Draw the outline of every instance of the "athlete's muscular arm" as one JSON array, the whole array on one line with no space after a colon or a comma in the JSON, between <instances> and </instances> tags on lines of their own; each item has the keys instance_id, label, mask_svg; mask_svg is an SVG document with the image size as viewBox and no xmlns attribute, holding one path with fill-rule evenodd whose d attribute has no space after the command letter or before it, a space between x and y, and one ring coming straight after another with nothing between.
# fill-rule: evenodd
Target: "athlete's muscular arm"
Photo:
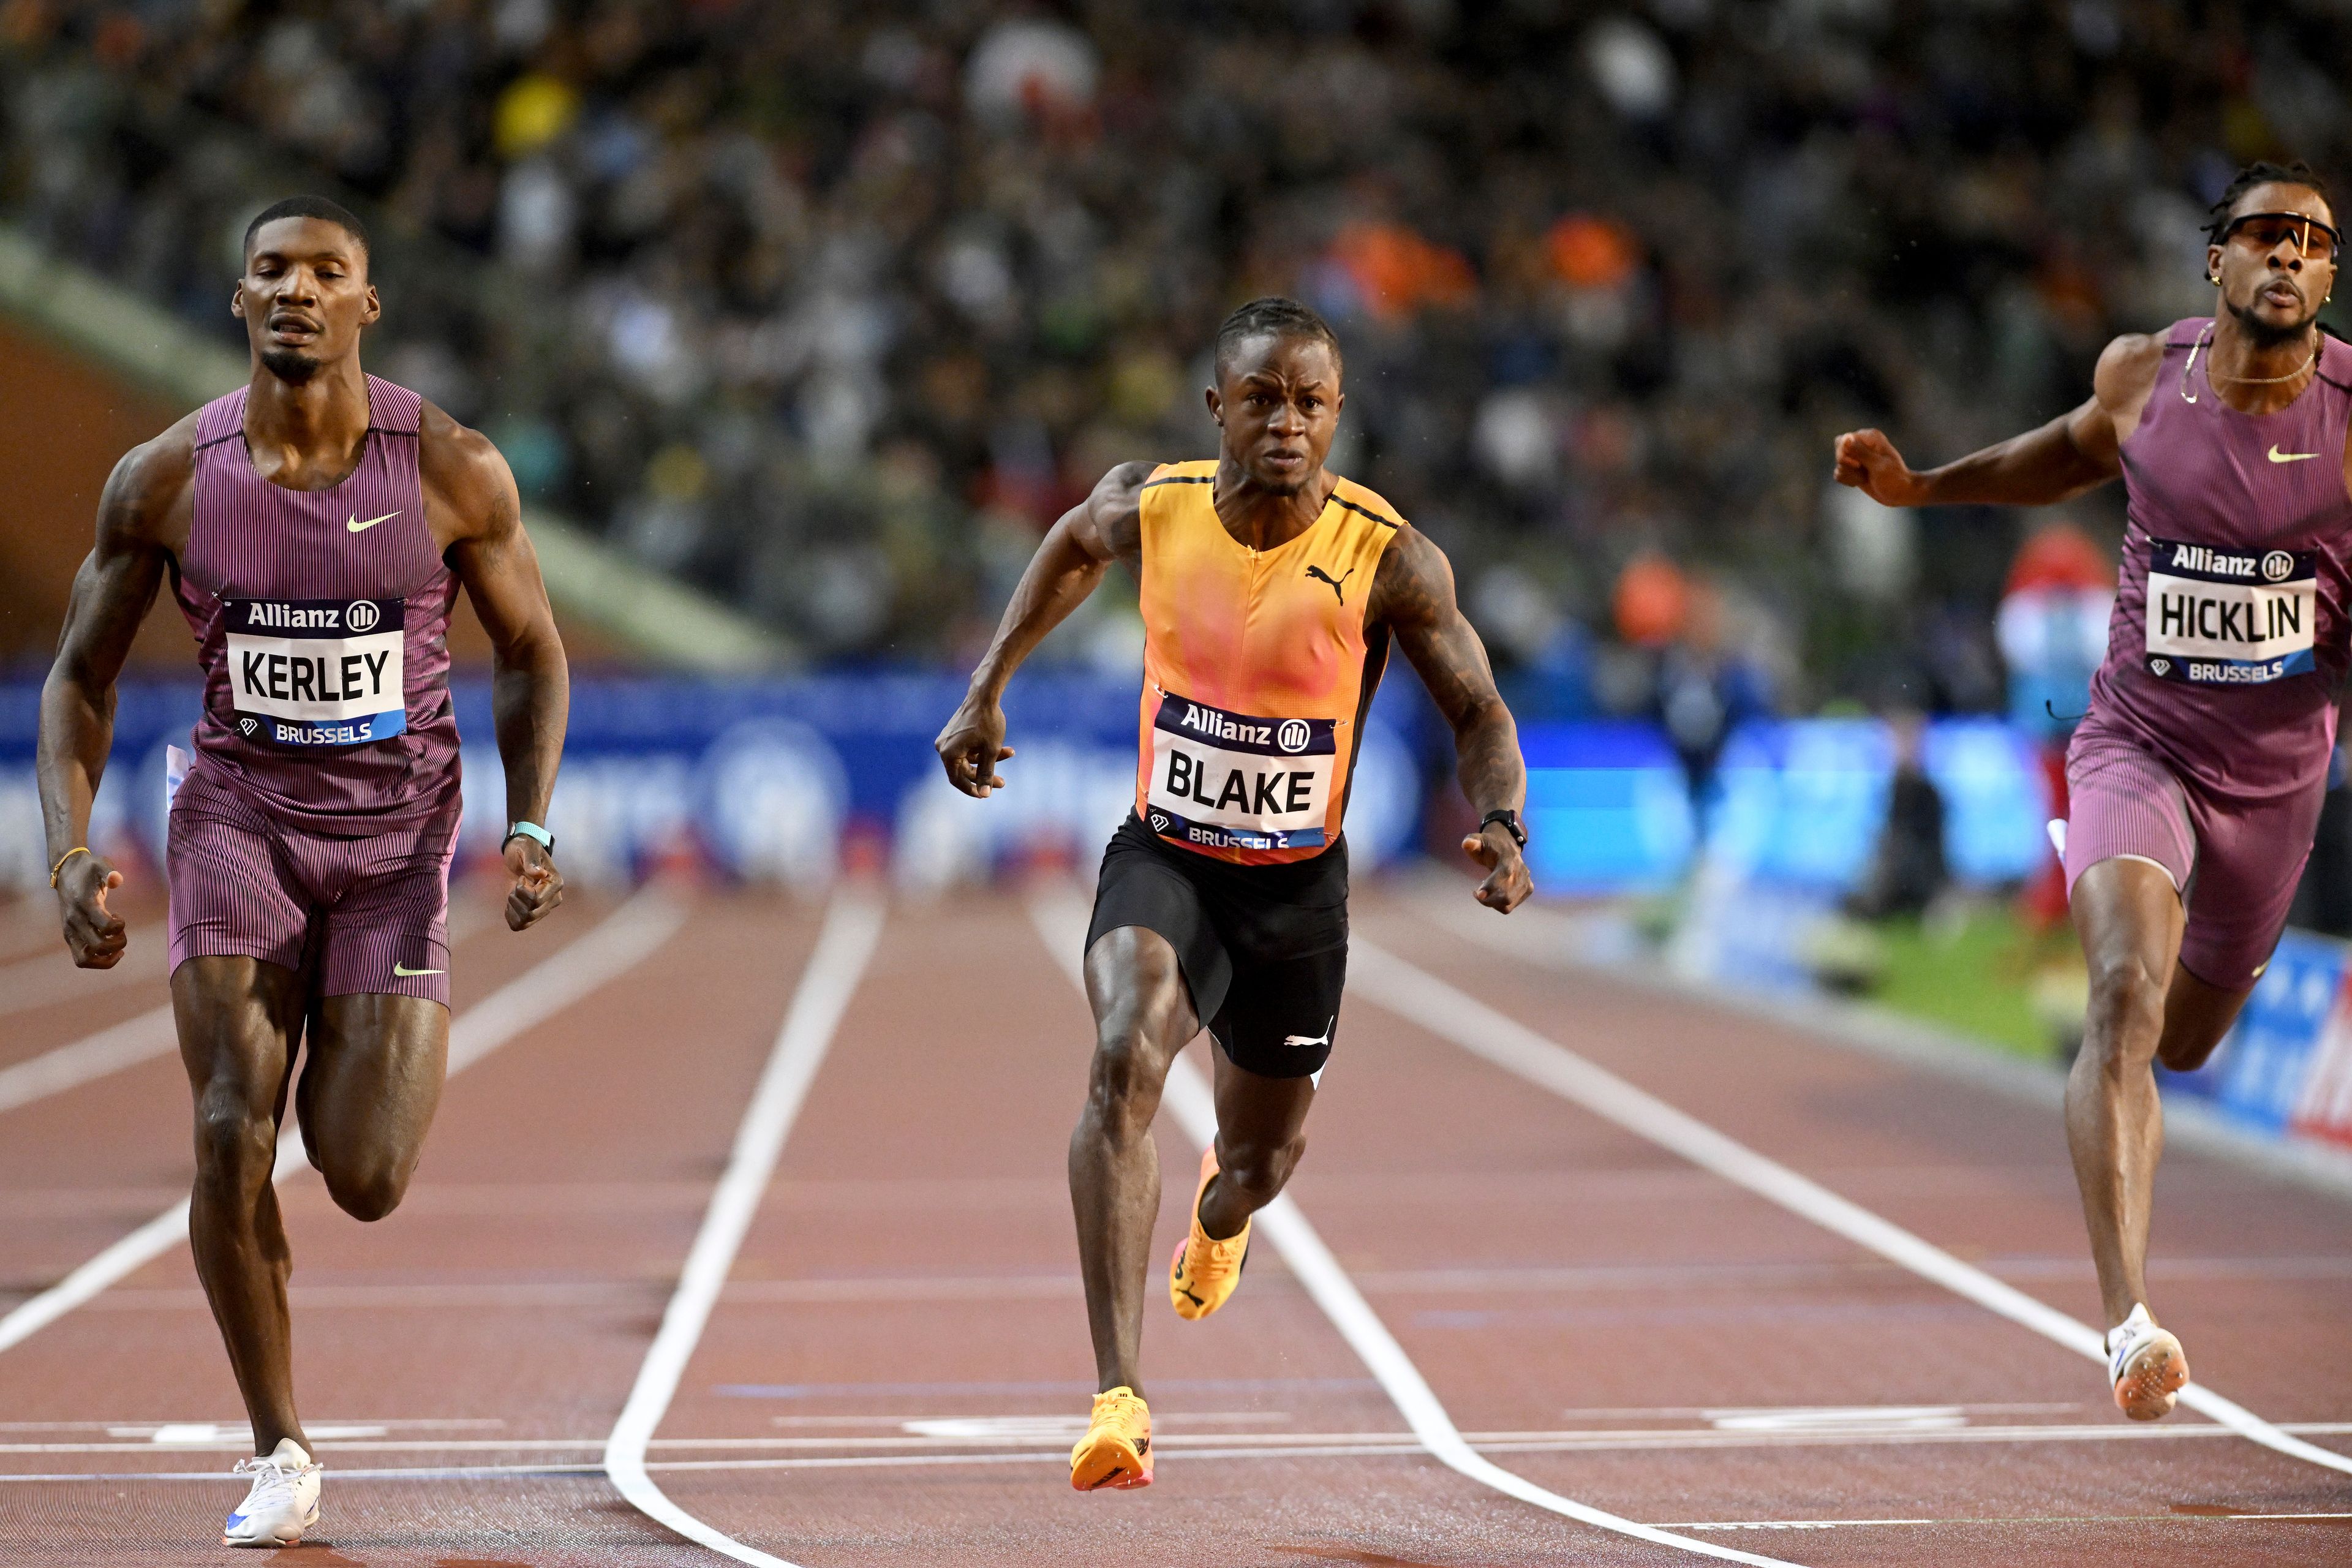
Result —
<instances>
[{"instance_id":1,"label":"athlete's muscular arm","mask_svg":"<svg viewBox=\"0 0 2352 1568\"><path fill-rule=\"evenodd\" d=\"M100 497L95 546L77 573L55 661L43 688L37 765L49 863L53 866L87 842L90 811L110 749L118 677L133 639L186 535L195 416L191 416L150 442L132 449L117 464ZM65 941L79 967L110 969L127 948L126 927L106 906L107 893L123 881L119 872L95 853L77 853L58 868L57 884Z\"/></svg>"},{"instance_id":2,"label":"athlete's muscular arm","mask_svg":"<svg viewBox=\"0 0 2352 1568\"><path fill-rule=\"evenodd\" d=\"M1460 784L1472 806L1482 815L1497 809L1523 810L1527 780L1513 719L1496 689L1482 642L1457 606L1451 566L1439 548L1415 530L1406 525L1388 545L1376 572L1366 619L1389 628L1454 731ZM1494 823L1464 838L1463 850L1488 873L1476 890L1478 901L1507 914L1532 893L1532 881L1517 844L1503 826Z\"/></svg>"},{"instance_id":3,"label":"athlete's muscular arm","mask_svg":"<svg viewBox=\"0 0 2352 1568\"><path fill-rule=\"evenodd\" d=\"M1129 462L1109 469L1087 500L1064 515L1045 535L1009 601L990 647L971 676L967 694L934 742L950 784L964 794L983 798L1005 783L994 765L1016 753L1004 744L1005 722L1000 703L1012 676L1040 642L1096 589L1114 560L1139 577L1140 544L1139 496L1154 465Z\"/></svg>"},{"instance_id":4,"label":"athlete's muscular arm","mask_svg":"<svg viewBox=\"0 0 2352 1568\"><path fill-rule=\"evenodd\" d=\"M568 668L533 547L522 526L519 493L508 465L490 441L427 404L420 437L420 464L429 523L493 644L493 709L498 744L507 780L507 819L543 823L562 753L568 711ZM503 847L511 885L504 913L511 930L523 931L561 904L565 884L548 850L528 837L516 837Z\"/></svg>"},{"instance_id":5,"label":"athlete's muscular arm","mask_svg":"<svg viewBox=\"0 0 2352 1568\"><path fill-rule=\"evenodd\" d=\"M1883 432L1870 428L1841 435L1835 444L1835 479L1889 506L1910 507L1951 504L2044 505L2069 500L2120 475L2120 447L2137 425L2162 360L2163 342L2156 337L2132 333L2114 340L2103 353L2095 374L2095 393L2083 405L2042 426L1926 472L1912 470Z\"/></svg>"}]
</instances>

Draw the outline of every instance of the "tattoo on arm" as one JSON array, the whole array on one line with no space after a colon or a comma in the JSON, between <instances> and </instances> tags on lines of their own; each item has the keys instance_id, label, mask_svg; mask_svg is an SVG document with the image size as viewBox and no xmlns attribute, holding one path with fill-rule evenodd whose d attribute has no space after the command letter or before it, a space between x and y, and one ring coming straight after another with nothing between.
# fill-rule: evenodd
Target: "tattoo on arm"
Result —
<instances>
[{"instance_id":1,"label":"tattoo on arm","mask_svg":"<svg viewBox=\"0 0 2352 1568\"><path fill-rule=\"evenodd\" d=\"M973 691L1000 696L1014 670L1056 626L1090 595L1116 560L1139 571L1139 492L1152 465L1129 462L1110 469L1088 497L1056 522L1040 544L1003 612L996 634L971 679Z\"/></svg>"},{"instance_id":2,"label":"tattoo on arm","mask_svg":"<svg viewBox=\"0 0 2352 1568\"><path fill-rule=\"evenodd\" d=\"M1483 644L1458 607L1450 564L1433 542L1408 525L1391 542L1376 572L1368 618L1389 628L1454 733L1459 781L1473 807L1482 814L1497 809L1521 810L1525 800L1525 771L1513 719L1499 695Z\"/></svg>"}]
</instances>

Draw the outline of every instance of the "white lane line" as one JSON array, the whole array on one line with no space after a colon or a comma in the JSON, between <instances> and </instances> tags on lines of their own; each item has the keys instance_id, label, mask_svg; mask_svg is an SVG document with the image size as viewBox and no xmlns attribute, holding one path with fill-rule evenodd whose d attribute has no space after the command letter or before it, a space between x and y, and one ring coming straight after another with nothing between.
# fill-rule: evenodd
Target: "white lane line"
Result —
<instances>
[{"instance_id":1,"label":"white lane line","mask_svg":"<svg viewBox=\"0 0 2352 1568\"><path fill-rule=\"evenodd\" d=\"M165 927L160 921L131 928L131 944L111 969L97 971L75 967L60 936L53 950L0 966L0 1016L79 998L101 1000L119 985L144 978L161 970L168 952Z\"/></svg>"},{"instance_id":2,"label":"white lane line","mask_svg":"<svg viewBox=\"0 0 2352 1568\"><path fill-rule=\"evenodd\" d=\"M0 1112L10 1110L173 1051L176 1045L173 1005L168 1003L76 1041L0 1069Z\"/></svg>"},{"instance_id":3,"label":"white lane line","mask_svg":"<svg viewBox=\"0 0 2352 1568\"><path fill-rule=\"evenodd\" d=\"M2102 1333L1691 1117L1466 993L1360 937L1350 944L1351 982L1374 1004L1580 1107L2104 1367L2107 1359ZM2201 1384L2192 1383L2180 1392L2179 1401L2240 1435L2280 1454L2352 1475L2352 1458L2300 1440Z\"/></svg>"},{"instance_id":4,"label":"white lane line","mask_svg":"<svg viewBox=\"0 0 2352 1568\"><path fill-rule=\"evenodd\" d=\"M1425 1451L1455 1472L1538 1508L1610 1531L1706 1556L1772 1568L1790 1568L1780 1560L1758 1556L1633 1521L1546 1489L1486 1459L1468 1444L1413 1363L1361 1295L1298 1206L1285 1194L1255 1216L1292 1272L1387 1392ZM1083 951L1088 916L1083 900L1066 890L1038 894L1029 903L1033 921L1045 945L1084 995ZM1162 1099L1197 1144L1213 1143L1217 1127L1213 1090L1202 1073L1180 1056L1171 1067Z\"/></svg>"},{"instance_id":5,"label":"white lane line","mask_svg":"<svg viewBox=\"0 0 2352 1568\"><path fill-rule=\"evenodd\" d=\"M5 1112L176 1050L177 1039L172 1003L158 1007L29 1059L0 1068L0 1112ZM476 900L452 907L447 942L453 949L487 923ZM166 933L159 927L141 931L142 948L168 952ZM75 970L62 952L39 963L69 975L89 973ZM5 996L14 970L0 970L0 996ZM16 1009L21 999L13 997L0 1005L0 1014ZM123 973L121 966L109 973Z\"/></svg>"},{"instance_id":6,"label":"white lane line","mask_svg":"<svg viewBox=\"0 0 2352 1568\"><path fill-rule=\"evenodd\" d=\"M664 895L651 890L637 893L594 928L481 1001L452 1023L446 1071L453 1076L515 1037L582 999L654 952L674 934L685 919L685 909ZM0 1319L0 1352L9 1349L185 1240L190 1204L184 1197ZM308 1166L297 1122L289 1116L282 1129L271 1180L281 1183Z\"/></svg>"},{"instance_id":7,"label":"white lane line","mask_svg":"<svg viewBox=\"0 0 2352 1568\"><path fill-rule=\"evenodd\" d=\"M652 1345L604 1449L604 1468L624 1497L643 1513L688 1539L732 1559L764 1568L793 1568L786 1561L746 1545L677 1507L647 1475L646 1454L698 1342L813 1080L879 939L887 913L879 900L862 890L835 895L734 1142L728 1166L715 1190Z\"/></svg>"}]
</instances>

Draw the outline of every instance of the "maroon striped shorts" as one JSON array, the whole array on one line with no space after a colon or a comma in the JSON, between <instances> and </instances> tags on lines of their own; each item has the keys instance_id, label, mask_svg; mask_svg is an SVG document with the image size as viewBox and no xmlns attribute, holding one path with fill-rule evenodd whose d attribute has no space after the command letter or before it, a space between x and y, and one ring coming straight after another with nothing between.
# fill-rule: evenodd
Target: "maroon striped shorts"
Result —
<instances>
[{"instance_id":1,"label":"maroon striped shorts","mask_svg":"<svg viewBox=\"0 0 2352 1568\"><path fill-rule=\"evenodd\" d=\"M2092 864L2120 856L2147 859L2163 868L2183 897L2187 918L2178 961L2196 977L2225 991L2250 988L2266 966L2284 928L2315 831L2325 784L2287 795L2252 799L2224 796L2178 773L2156 753L2128 736L2086 723L2075 734L2067 756L2069 810L2064 858L2068 890Z\"/></svg>"},{"instance_id":2,"label":"maroon striped shorts","mask_svg":"<svg viewBox=\"0 0 2352 1568\"><path fill-rule=\"evenodd\" d=\"M166 858L172 968L197 956L247 956L307 973L313 994L384 994L415 995L448 1005L447 883L462 805L453 790L446 805L425 819L361 837L328 837L281 826L236 787L208 778L200 766L181 787L170 811Z\"/></svg>"}]
</instances>

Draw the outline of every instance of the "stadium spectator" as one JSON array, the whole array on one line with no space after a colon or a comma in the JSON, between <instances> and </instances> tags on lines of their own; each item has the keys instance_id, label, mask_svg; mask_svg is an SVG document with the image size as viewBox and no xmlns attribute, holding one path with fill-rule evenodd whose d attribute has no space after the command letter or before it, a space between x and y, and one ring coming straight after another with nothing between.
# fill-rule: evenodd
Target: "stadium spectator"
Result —
<instances>
[{"instance_id":1,"label":"stadium spectator","mask_svg":"<svg viewBox=\"0 0 2352 1568\"><path fill-rule=\"evenodd\" d=\"M1865 690L1874 669L1989 670L1998 579L1937 554L1940 522L1917 523L1916 581L1882 601L1842 580L1823 499L1828 434L1864 421L1955 453L2058 408L2107 335L2201 310L2201 210L2240 160L2284 150L2336 161L2352 121L2325 60L2352 58L2352 17L2315 3L2182 8L2146 0L2000 7L1904 0L1657 0L1644 7L1329 0L1284 8L1086 0L1046 9L966 3L310 0L307 4L10 0L0 6L0 218L220 330L232 237L265 197L322 184L357 200L400 258L379 363L498 437L529 492L832 654L919 658L967 646L1024 540L1115 459L1204 452L1202 345L1234 300L1297 291L1335 318L1349 349L1350 417L1334 465L1376 487L1446 544L1474 603L1541 601L1528 624L1596 627L1624 563L1657 550L1775 607L1802 647L1806 700ZM1999 703L1998 679L1977 677L1918 694L1938 704ZM1536 646L1562 710L1588 700L1559 675L1600 665ZM2014 521L1995 520L1990 560L2008 557Z\"/></svg>"}]
</instances>

